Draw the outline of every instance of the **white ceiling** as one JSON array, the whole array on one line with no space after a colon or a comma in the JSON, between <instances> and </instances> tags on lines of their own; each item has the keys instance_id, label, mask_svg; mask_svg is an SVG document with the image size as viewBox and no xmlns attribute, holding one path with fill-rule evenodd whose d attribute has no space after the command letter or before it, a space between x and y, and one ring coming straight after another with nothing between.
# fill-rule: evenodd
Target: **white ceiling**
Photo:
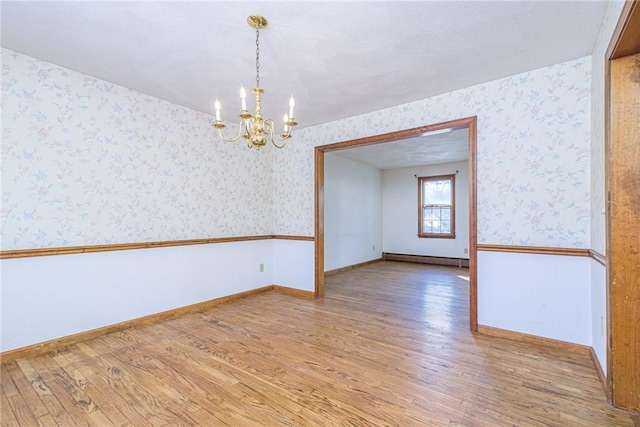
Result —
<instances>
[{"instance_id":1,"label":"white ceiling","mask_svg":"<svg viewBox=\"0 0 640 427\"><path fill-rule=\"evenodd\" d=\"M249 89L255 84L255 31L246 24L246 16L253 14L263 14L269 21L268 27L261 31L261 86L265 89L263 114L279 121L286 110L288 97L293 93L297 99L296 118L301 128L404 103L591 54L605 6L605 1L382 1L316 2L126 1L1 1L1 46L197 110L212 114L214 99L219 98L223 106L223 118L233 120L239 112L238 88L242 82Z\"/></svg>"},{"instance_id":2,"label":"white ceiling","mask_svg":"<svg viewBox=\"0 0 640 427\"><path fill-rule=\"evenodd\" d=\"M468 128L452 130L438 131L385 143L333 151L331 153L348 159L373 166L379 169L391 169L454 162L468 159Z\"/></svg>"}]
</instances>

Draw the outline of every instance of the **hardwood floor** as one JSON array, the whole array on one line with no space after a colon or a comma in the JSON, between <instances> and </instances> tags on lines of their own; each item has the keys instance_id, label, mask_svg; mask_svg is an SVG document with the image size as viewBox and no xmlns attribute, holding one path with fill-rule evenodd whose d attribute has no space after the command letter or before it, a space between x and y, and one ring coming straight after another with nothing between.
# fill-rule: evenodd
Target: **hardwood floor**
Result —
<instances>
[{"instance_id":1,"label":"hardwood floor","mask_svg":"<svg viewBox=\"0 0 640 427\"><path fill-rule=\"evenodd\" d=\"M326 298L315 301L275 292L262 293L162 323L118 332L71 346L59 352L4 363L1 367L1 426L75 425L120 425L345 426L634 426L631 415L608 408L590 356L501 339L474 335L469 332L467 269L392 262L382 262L326 277Z\"/></svg>"}]
</instances>

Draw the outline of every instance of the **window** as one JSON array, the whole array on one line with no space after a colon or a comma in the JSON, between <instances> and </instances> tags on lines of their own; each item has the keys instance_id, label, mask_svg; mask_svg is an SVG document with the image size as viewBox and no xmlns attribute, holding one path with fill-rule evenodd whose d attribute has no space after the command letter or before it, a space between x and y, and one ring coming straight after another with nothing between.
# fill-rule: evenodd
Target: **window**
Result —
<instances>
[{"instance_id":1,"label":"window","mask_svg":"<svg viewBox=\"0 0 640 427\"><path fill-rule=\"evenodd\" d=\"M418 180L419 189L418 189L419 230L418 237L435 238L455 238L455 175L448 175L425 177L419 177Z\"/></svg>"}]
</instances>

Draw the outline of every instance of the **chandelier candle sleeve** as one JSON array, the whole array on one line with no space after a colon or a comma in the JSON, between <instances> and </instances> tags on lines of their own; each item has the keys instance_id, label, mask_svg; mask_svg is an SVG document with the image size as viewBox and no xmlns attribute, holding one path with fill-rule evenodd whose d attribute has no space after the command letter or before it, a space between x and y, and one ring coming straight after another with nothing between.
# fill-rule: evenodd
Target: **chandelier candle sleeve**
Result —
<instances>
[{"instance_id":1,"label":"chandelier candle sleeve","mask_svg":"<svg viewBox=\"0 0 640 427\"><path fill-rule=\"evenodd\" d=\"M289 100L289 116L292 120L294 116L294 111L295 101L292 95Z\"/></svg>"},{"instance_id":2,"label":"chandelier candle sleeve","mask_svg":"<svg viewBox=\"0 0 640 427\"><path fill-rule=\"evenodd\" d=\"M219 101L217 99L214 104L215 111L216 117L216 121L219 122L221 121L221 106Z\"/></svg>"},{"instance_id":3,"label":"chandelier candle sleeve","mask_svg":"<svg viewBox=\"0 0 640 427\"><path fill-rule=\"evenodd\" d=\"M285 133L289 131L290 130L290 126L287 125L287 123L289 120L289 118L287 114L285 114L283 119L284 123L284 131Z\"/></svg>"},{"instance_id":4,"label":"chandelier candle sleeve","mask_svg":"<svg viewBox=\"0 0 640 427\"><path fill-rule=\"evenodd\" d=\"M244 87L241 85L240 91L241 103L242 111L247 111L246 95L246 91Z\"/></svg>"}]
</instances>

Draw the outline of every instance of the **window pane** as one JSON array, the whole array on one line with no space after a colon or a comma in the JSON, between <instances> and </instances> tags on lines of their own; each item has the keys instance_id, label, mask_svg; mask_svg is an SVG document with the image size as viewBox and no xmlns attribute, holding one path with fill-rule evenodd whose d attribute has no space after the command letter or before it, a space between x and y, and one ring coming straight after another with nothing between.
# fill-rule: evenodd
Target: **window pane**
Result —
<instances>
[{"instance_id":1,"label":"window pane","mask_svg":"<svg viewBox=\"0 0 640 427\"><path fill-rule=\"evenodd\" d=\"M445 176L423 177L419 177L419 201L420 205L419 216L419 233L420 237L433 237L439 235L446 237L455 237L454 222L453 214L454 210L453 203L455 175L443 175Z\"/></svg>"},{"instance_id":2,"label":"window pane","mask_svg":"<svg viewBox=\"0 0 640 427\"><path fill-rule=\"evenodd\" d=\"M451 180L441 180L439 181L424 181L424 188L423 199L425 202L425 204L451 204Z\"/></svg>"},{"instance_id":3,"label":"window pane","mask_svg":"<svg viewBox=\"0 0 640 427\"><path fill-rule=\"evenodd\" d=\"M447 206L440 207L423 207L423 223L422 227L423 233L450 233L450 220L451 208Z\"/></svg>"}]
</instances>

